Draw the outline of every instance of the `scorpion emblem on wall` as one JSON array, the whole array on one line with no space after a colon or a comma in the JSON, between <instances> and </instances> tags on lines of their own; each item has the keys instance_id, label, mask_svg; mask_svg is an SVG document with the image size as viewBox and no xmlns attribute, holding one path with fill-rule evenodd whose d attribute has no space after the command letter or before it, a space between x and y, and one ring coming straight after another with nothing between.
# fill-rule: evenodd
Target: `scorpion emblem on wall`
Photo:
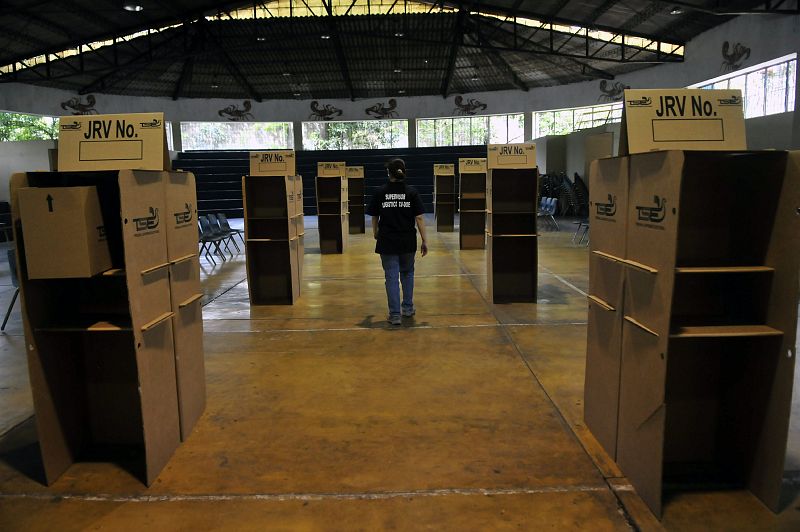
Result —
<instances>
[{"instance_id":1,"label":"scorpion emblem on wall","mask_svg":"<svg viewBox=\"0 0 800 532\"><path fill-rule=\"evenodd\" d=\"M396 118L398 115L395 110L397 107L397 103L395 99L388 99L388 105L385 105L381 102L375 104L365 109L367 115L377 119L381 119Z\"/></svg>"},{"instance_id":2,"label":"scorpion emblem on wall","mask_svg":"<svg viewBox=\"0 0 800 532\"><path fill-rule=\"evenodd\" d=\"M250 100L245 100L242 105L242 109L239 109L238 105L232 104L218 111L219 116L228 118L231 121L250 121L254 120L254 116L250 112L252 105Z\"/></svg>"},{"instance_id":3,"label":"scorpion emblem on wall","mask_svg":"<svg viewBox=\"0 0 800 532\"><path fill-rule=\"evenodd\" d=\"M318 101L311 101L310 106L312 113L309 115L309 119L321 120L326 121L342 115L342 110L330 104L327 104L321 107Z\"/></svg>"}]
</instances>

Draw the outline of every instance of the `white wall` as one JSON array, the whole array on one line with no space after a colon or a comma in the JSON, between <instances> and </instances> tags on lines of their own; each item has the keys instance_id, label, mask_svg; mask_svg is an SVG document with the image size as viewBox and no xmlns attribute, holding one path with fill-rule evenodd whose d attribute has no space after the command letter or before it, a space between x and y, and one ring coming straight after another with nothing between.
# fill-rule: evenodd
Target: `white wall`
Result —
<instances>
[{"instance_id":1,"label":"white wall","mask_svg":"<svg viewBox=\"0 0 800 532\"><path fill-rule=\"evenodd\" d=\"M748 148L753 150L766 149L793 149L792 133L794 122L795 113L782 113L779 114L749 119L745 120L746 135ZM799 146L794 143L794 147Z\"/></svg>"},{"instance_id":2,"label":"white wall","mask_svg":"<svg viewBox=\"0 0 800 532\"><path fill-rule=\"evenodd\" d=\"M23 141L21 142L0 142L0 201L9 201L9 180L11 175L17 172L41 170L50 170L48 150L56 147L55 141Z\"/></svg>"}]
</instances>

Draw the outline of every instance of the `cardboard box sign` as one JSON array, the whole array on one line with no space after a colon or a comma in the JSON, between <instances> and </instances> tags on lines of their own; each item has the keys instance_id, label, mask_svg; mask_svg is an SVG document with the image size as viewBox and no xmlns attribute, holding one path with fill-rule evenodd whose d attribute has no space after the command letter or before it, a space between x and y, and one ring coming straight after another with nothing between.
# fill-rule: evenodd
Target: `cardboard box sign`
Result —
<instances>
[{"instance_id":1,"label":"cardboard box sign","mask_svg":"<svg viewBox=\"0 0 800 532\"><path fill-rule=\"evenodd\" d=\"M619 154L623 155L653 151L681 149L688 150L747 150L744 121L742 93L739 89L717 90L689 89L630 89L625 91Z\"/></svg>"},{"instance_id":2,"label":"cardboard box sign","mask_svg":"<svg viewBox=\"0 0 800 532\"><path fill-rule=\"evenodd\" d=\"M256 152L250 152L250 175L257 176L294 176L296 173L296 155L294 150L272 150L274 151Z\"/></svg>"},{"instance_id":3,"label":"cardboard box sign","mask_svg":"<svg viewBox=\"0 0 800 532\"><path fill-rule=\"evenodd\" d=\"M536 148L534 143L523 143L519 144L490 144L487 148L487 169L500 168L511 168L518 169L537 168Z\"/></svg>"},{"instance_id":4,"label":"cardboard box sign","mask_svg":"<svg viewBox=\"0 0 800 532\"><path fill-rule=\"evenodd\" d=\"M454 171L455 165L453 164L433 164L434 175L455 175L455 169Z\"/></svg>"},{"instance_id":5,"label":"cardboard box sign","mask_svg":"<svg viewBox=\"0 0 800 532\"><path fill-rule=\"evenodd\" d=\"M24 234L28 279L67 278L80 278L89 277L111 268L111 259L96 187L81 187L37 188L21 188L18 193L19 208Z\"/></svg>"},{"instance_id":6,"label":"cardboard box sign","mask_svg":"<svg viewBox=\"0 0 800 532\"><path fill-rule=\"evenodd\" d=\"M346 178L364 178L365 175L363 166L347 166L346 169Z\"/></svg>"},{"instance_id":7,"label":"cardboard box sign","mask_svg":"<svg viewBox=\"0 0 800 532\"><path fill-rule=\"evenodd\" d=\"M346 177L346 162L319 162L317 166L317 177Z\"/></svg>"},{"instance_id":8,"label":"cardboard box sign","mask_svg":"<svg viewBox=\"0 0 800 532\"><path fill-rule=\"evenodd\" d=\"M485 173L487 160L486 158L459 158L459 174L466 173Z\"/></svg>"},{"instance_id":9,"label":"cardboard box sign","mask_svg":"<svg viewBox=\"0 0 800 532\"><path fill-rule=\"evenodd\" d=\"M138 113L134 114L95 115L59 117L59 128L58 171L85 171L134 169L159 171L171 168L167 148L163 113Z\"/></svg>"}]
</instances>

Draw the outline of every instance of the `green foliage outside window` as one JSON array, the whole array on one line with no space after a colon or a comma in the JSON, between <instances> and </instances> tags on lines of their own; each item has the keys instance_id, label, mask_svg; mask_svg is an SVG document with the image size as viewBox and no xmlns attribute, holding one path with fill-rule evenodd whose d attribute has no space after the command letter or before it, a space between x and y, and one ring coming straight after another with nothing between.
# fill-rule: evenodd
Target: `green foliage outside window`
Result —
<instances>
[{"instance_id":1,"label":"green foliage outside window","mask_svg":"<svg viewBox=\"0 0 800 532\"><path fill-rule=\"evenodd\" d=\"M0 141L54 140L58 138L58 120L53 118L41 116L16 113L0 112Z\"/></svg>"}]
</instances>

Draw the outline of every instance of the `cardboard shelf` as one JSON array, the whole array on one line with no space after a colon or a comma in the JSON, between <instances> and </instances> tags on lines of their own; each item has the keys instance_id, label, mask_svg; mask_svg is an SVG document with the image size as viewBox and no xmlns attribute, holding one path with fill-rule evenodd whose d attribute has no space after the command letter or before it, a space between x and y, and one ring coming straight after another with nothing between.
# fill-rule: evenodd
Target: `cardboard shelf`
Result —
<instances>
[{"instance_id":1,"label":"cardboard shelf","mask_svg":"<svg viewBox=\"0 0 800 532\"><path fill-rule=\"evenodd\" d=\"M718 326L691 326L677 327L670 331L670 338L711 338L734 337L773 336L782 336L784 332L765 325L720 325Z\"/></svg>"},{"instance_id":2,"label":"cardboard shelf","mask_svg":"<svg viewBox=\"0 0 800 532\"><path fill-rule=\"evenodd\" d=\"M729 273L770 273L775 271L773 267L761 266L708 266L704 267L676 267L674 271L678 274L706 274Z\"/></svg>"},{"instance_id":3,"label":"cardboard shelf","mask_svg":"<svg viewBox=\"0 0 800 532\"><path fill-rule=\"evenodd\" d=\"M588 300L597 304L604 309L608 311L615 311L616 309L612 305L601 298L594 295L587 295Z\"/></svg>"}]
</instances>

